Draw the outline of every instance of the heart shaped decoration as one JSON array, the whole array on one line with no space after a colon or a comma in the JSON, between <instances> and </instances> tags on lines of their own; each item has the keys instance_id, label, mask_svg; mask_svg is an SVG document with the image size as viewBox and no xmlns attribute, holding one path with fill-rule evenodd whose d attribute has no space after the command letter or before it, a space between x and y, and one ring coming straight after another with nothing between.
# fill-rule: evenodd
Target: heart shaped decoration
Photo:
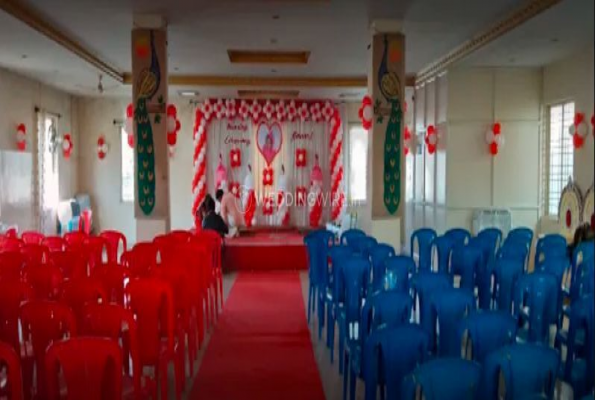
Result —
<instances>
[{"instance_id":1,"label":"heart shaped decoration","mask_svg":"<svg viewBox=\"0 0 595 400\"><path fill-rule=\"evenodd\" d=\"M263 122L258 126L257 133L257 145L258 149L264 158L268 166L270 166L281 149L283 139L282 138L282 130L280 125L276 122L271 125L267 123Z\"/></svg>"}]
</instances>

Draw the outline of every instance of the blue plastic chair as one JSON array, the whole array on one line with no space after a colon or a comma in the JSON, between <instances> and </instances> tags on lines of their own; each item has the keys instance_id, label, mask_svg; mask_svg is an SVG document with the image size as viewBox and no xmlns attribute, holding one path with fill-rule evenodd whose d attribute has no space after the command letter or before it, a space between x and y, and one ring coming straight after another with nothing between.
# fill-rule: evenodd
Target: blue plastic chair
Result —
<instances>
[{"instance_id":1,"label":"blue plastic chair","mask_svg":"<svg viewBox=\"0 0 595 400\"><path fill-rule=\"evenodd\" d=\"M384 329L374 332L366 343L364 350L364 356L363 376L365 384L365 400L375 400L379 388L381 392L381 398L398 399L402 391L401 385L403 378L428 358L429 338L422 328L414 324L407 324L394 328ZM384 393L384 386L386 386L386 393Z\"/></svg>"},{"instance_id":2,"label":"blue plastic chair","mask_svg":"<svg viewBox=\"0 0 595 400\"><path fill-rule=\"evenodd\" d=\"M482 272L483 265L483 254L482 250L469 245L465 246L458 246L453 249L451 260L451 275L460 275L460 288L473 292L479 277Z\"/></svg>"},{"instance_id":3,"label":"blue plastic chair","mask_svg":"<svg viewBox=\"0 0 595 400\"><path fill-rule=\"evenodd\" d=\"M471 238L471 234L468 230L461 228L452 228L445 232L444 236L450 239L453 245L453 246L464 245L468 244Z\"/></svg>"},{"instance_id":4,"label":"blue plastic chair","mask_svg":"<svg viewBox=\"0 0 595 400\"><path fill-rule=\"evenodd\" d=\"M469 358L482 364L487 355L493 351L505 345L513 343L515 341L517 330L517 320L508 313L499 311L478 311L472 313L459 324L459 340L462 344L465 339L467 339L464 348L465 358ZM468 352L471 349L471 356L470 358Z\"/></svg>"},{"instance_id":5,"label":"blue plastic chair","mask_svg":"<svg viewBox=\"0 0 595 400\"><path fill-rule=\"evenodd\" d=\"M383 289L385 273L386 271L385 260L395 256L395 251L393 247L387 244L378 244L369 250L370 257L372 265L372 292L376 292Z\"/></svg>"},{"instance_id":6,"label":"blue plastic chair","mask_svg":"<svg viewBox=\"0 0 595 400\"><path fill-rule=\"evenodd\" d=\"M375 330L386 327L395 327L406 323L410 321L413 304L412 298L406 293L393 291L391 292L379 292L373 295L367 297L365 304L362 309L361 324L361 339L364 344L369 333Z\"/></svg>"},{"instance_id":7,"label":"blue plastic chair","mask_svg":"<svg viewBox=\"0 0 595 400\"><path fill-rule=\"evenodd\" d=\"M493 249L492 257L494 257L498 249L501 245L503 236L502 231L498 228L493 227L491 228L487 228L482 230L477 236L481 241L485 243L487 247Z\"/></svg>"},{"instance_id":8,"label":"blue plastic chair","mask_svg":"<svg viewBox=\"0 0 595 400\"><path fill-rule=\"evenodd\" d=\"M525 340L531 342L549 343L549 327L553 324L557 324L558 318L558 298L559 292L558 283L556 277L550 274L541 272L534 272L534 273L521 276L517 282L515 293L514 304L515 315L523 325L528 324L527 329L522 329L517 333Z\"/></svg>"},{"instance_id":9,"label":"blue plastic chair","mask_svg":"<svg viewBox=\"0 0 595 400\"><path fill-rule=\"evenodd\" d=\"M317 292L319 284L318 279L320 274L319 269L321 247L319 240L317 237L320 233L319 231L313 231L303 238L306 246L308 258L308 264L309 268L308 273L309 280L308 299L308 306L307 315L308 323L310 322L311 314L315 309L315 305L317 297Z\"/></svg>"},{"instance_id":10,"label":"blue plastic chair","mask_svg":"<svg viewBox=\"0 0 595 400\"><path fill-rule=\"evenodd\" d=\"M479 393L481 380L481 366L474 362L457 358L446 358L434 360L420 366L410 375L405 378L402 385L403 389L401 399L404 400L414 400L419 387L425 400L471 400L480 399Z\"/></svg>"},{"instance_id":11,"label":"blue plastic chair","mask_svg":"<svg viewBox=\"0 0 595 400\"><path fill-rule=\"evenodd\" d=\"M372 237L366 236L364 237L357 237L350 240L349 245L351 247L355 254L358 254L366 258L369 258L371 249L378 245L377 240Z\"/></svg>"},{"instance_id":12,"label":"blue plastic chair","mask_svg":"<svg viewBox=\"0 0 595 400\"><path fill-rule=\"evenodd\" d=\"M569 328L567 331L559 330L556 336L556 348L561 349L562 344L566 346L566 358L563 368L563 379L572 385L575 398L587 395L595 387L595 333L594 296L592 294L575 301L570 308Z\"/></svg>"},{"instance_id":13,"label":"blue plastic chair","mask_svg":"<svg viewBox=\"0 0 595 400\"><path fill-rule=\"evenodd\" d=\"M418 255L418 270L430 270L432 262L431 250L432 242L437 236L436 231L430 228L422 228L416 230L411 234L410 243L410 256L413 257L415 253L415 246L417 243Z\"/></svg>"},{"instance_id":14,"label":"blue plastic chair","mask_svg":"<svg viewBox=\"0 0 595 400\"><path fill-rule=\"evenodd\" d=\"M495 261L494 272L493 270L494 282L494 293L495 309L511 313L513 312L512 307L515 287L518 280L522 275L524 270L524 263L522 259L508 258L503 257Z\"/></svg>"},{"instance_id":15,"label":"blue plastic chair","mask_svg":"<svg viewBox=\"0 0 595 400\"><path fill-rule=\"evenodd\" d=\"M331 261L331 267L333 279L331 292L328 299L330 304L327 309L327 345L330 349L331 364L334 360L335 326L343 309L345 288L344 290L344 276L342 273L342 267L347 260L354 254L349 246L335 246L329 250L329 257ZM342 372L343 365L340 358L340 371Z\"/></svg>"},{"instance_id":16,"label":"blue plastic chair","mask_svg":"<svg viewBox=\"0 0 595 400\"><path fill-rule=\"evenodd\" d=\"M432 307L432 296L442 290L452 288L450 277L445 274L429 272L418 272L410 280L414 302L416 299L419 304L419 323L428 334L430 341L430 348L434 352L436 341L436 315Z\"/></svg>"},{"instance_id":17,"label":"blue plastic chair","mask_svg":"<svg viewBox=\"0 0 595 400\"><path fill-rule=\"evenodd\" d=\"M532 230L528 228L524 227L519 227L521 228L517 228L510 230L504 242L511 240L524 243L528 249L532 244L534 234Z\"/></svg>"},{"instance_id":18,"label":"blue plastic chair","mask_svg":"<svg viewBox=\"0 0 595 400\"><path fill-rule=\"evenodd\" d=\"M310 311L318 310L318 326L319 340L322 336L322 332L325 322L327 295L330 289L331 281L328 263L328 255L329 249L334 245L334 233L324 230L317 230L305 237L304 242L306 243L310 265L309 278L310 276L310 283L308 303L308 319L310 316Z\"/></svg>"},{"instance_id":19,"label":"blue plastic chair","mask_svg":"<svg viewBox=\"0 0 595 400\"><path fill-rule=\"evenodd\" d=\"M436 268L432 268L433 271L448 274L450 274L450 267L451 255L453 248L453 243L448 237L444 236L437 236L433 241L431 245L431 254L433 259L435 254L437 258L437 264Z\"/></svg>"},{"instance_id":20,"label":"blue plastic chair","mask_svg":"<svg viewBox=\"0 0 595 400\"><path fill-rule=\"evenodd\" d=\"M385 260L385 276L383 289L387 291L391 291L393 290L401 292L409 292L409 276L415 271L415 263L411 257L399 255L400 256L395 256Z\"/></svg>"},{"instance_id":21,"label":"blue plastic chair","mask_svg":"<svg viewBox=\"0 0 595 400\"><path fill-rule=\"evenodd\" d=\"M340 243L343 245L350 245L350 242L354 239L358 237L363 237L367 236L365 232L361 230L357 229L350 229L345 231L341 234Z\"/></svg>"},{"instance_id":22,"label":"blue plastic chair","mask_svg":"<svg viewBox=\"0 0 595 400\"><path fill-rule=\"evenodd\" d=\"M550 274L556 278L557 296L557 301L556 312L558 317L560 318L559 323L561 323L563 315L562 310L563 299L564 295L562 289L564 276L570 273L571 268L570 261L565 255L561 257L548 257L541 262L536 268L536 272L542 272Z\"/></svg>"},{"instance_id":23,"label":"blue plastic chair","mask_svg":"<svg viewBox=\"0 0 595 400\"><path fill-rule=\"evenodd\" d=\"M520 240L514 239L507 239L503 245L497 252L496 259L501 259L503 258L516 260L522 262L523 266L523 271L527 271L527 262L529 254L529 249L528 245L524 242Z\"/></svg>"},{"instance_id":24,"label":"blue plastic chair","mask_svg":"<svg viewBox=\"0 0 595 400\"><path fill-rule=\"evenodd\" d=\"M438 355L441 357L455 357L461 355L461 342L458 330L460 323L469 313L475 309L475 300L472 292L462 289L449 288L441 291L435 294L432 299L432 307L437 316L437 320L439 328L438 343Z\"/></svg>"},{"instance_id":25,"label":"blue plastic chair","mask_svg":"<svg viewBox=\"0 0 595 400\"><path fill-rule=\"evenodd\" d=\"M570 286L573 282L577 275L577 271L579 266L584 262L590 260L591 264L595 255L595 241L580 242L574 249L572 254L571 263L572 267L571 272L571 277Z\"/></svg>"},{"instance_id":26,"label":"blue plastic chair","mask_svg":"<svg viewBox=\"0 0 595 400\"><path fill-rule=\"evenodd\" d=\"M505 400L513 400L540 393L544 394L549 399L553 399L556 379L560 363L559 353L554 349L538 344L513 344L502 348L494 352L487 357L483 366L481 386L481 395L484 400L499 400L499 377L503 377L506 390Z\"/></svg>"},{"instance_id":27,"label":"blue plastic chair","mask_svg":"<svg viewBox=\"0 0 595 400\"><path fill-rule=\"evenodd\" d=\"M534 264L536 267L547 258L551 257L555 257L566 256L568 253L567 246L567 242L565 237L559 234L548 234L538 239L536 246Z\"/></svg>"}]
</instances>

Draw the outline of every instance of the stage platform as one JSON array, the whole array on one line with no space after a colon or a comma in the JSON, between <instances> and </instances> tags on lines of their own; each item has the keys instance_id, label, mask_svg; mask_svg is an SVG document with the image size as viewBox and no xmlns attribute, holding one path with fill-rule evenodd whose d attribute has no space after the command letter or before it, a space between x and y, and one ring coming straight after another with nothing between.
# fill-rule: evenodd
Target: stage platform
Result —
<instances>
[{"instance_id":1,"label":"stage platform","mask_svg":"<svg viewBox=\"0 0 595 400\"><path fill-rule=\"evenodd\" d=\"M223 271L304 270L308 269L306 248L303 242L304 235L296 230L275 231L267 230L241 232L239 237L225 240L225 247L223 257Z\"/></svg>"}]
</instances>

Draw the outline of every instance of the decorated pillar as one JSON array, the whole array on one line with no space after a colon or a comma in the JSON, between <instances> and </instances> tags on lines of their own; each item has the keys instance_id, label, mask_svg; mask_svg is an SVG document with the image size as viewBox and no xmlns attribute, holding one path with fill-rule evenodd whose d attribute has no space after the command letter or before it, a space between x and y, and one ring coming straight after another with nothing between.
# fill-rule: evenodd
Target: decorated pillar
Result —
<instances>
[{"instance_id":1,"label":"decorated pillar","mask_svg":"<svg viewBox=\"0 0 595 400\"><path fill-rule=\"evenodd\" d=\"M372 98L374 113L373 127L370 131L371 161L371 201L372 233L378 237L390 239L393 245L397 245L394 241L402 242L405 189L405 159L403 151L404 129L405 73L405 37L399 33L375 33L372 42L372 64L368 79L370 94ZM398 231L399 240L394 238Z\"/></svg>"},{"instance_id":2,"label":"decorated pillar","mask_svg":"<svg viewBox=\"0 0 595 400\"><path fill-rule=\"evenodd\" d=\"M135 216L137 223L137 241L150 240L157 234L168 232L170 223L169 188L169 175L166 112L168 98L167 41L167 33L163 23L158 26L136 27L132 32L132 80L134 115L135 155Z\"/></svg>"}]
</instances>

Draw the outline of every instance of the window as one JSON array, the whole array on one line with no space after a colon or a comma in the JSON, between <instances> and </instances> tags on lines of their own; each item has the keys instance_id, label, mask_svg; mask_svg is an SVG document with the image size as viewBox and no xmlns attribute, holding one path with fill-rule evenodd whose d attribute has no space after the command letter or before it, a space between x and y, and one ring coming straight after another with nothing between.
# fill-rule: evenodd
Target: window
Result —
<instances>
[{"instance_id":1,"label":"window","mask_svg":"<svg viewBox=\"0 0 595 400\"><path fill-rule=\"evenodd\" d=\"M121 138L121 191L122 201L126 202L130 202L134 201L134 150L128 143L128 135L122 126L120 134Z\"/></svg>"},{"instance_id":2,"label":"window","mask_svg":"<svg viewBox=\"0 0 595 400\"><path fill-rule=\"evenodd\" d=\"M368 132L360 125L355 125L350 127L348 140L349 146L349 175L348 188L349 198L351 202L365 202L367 194L367 169L368 147Z\"/></svg>"},{"instance_id":3,"label":"window","mask_svg":"<svg viewBox=\"0 0 595 400\"><path fill-rule=\"evenodd\" d=\"M59 202L59 193L58 154L58 149L56 148L58 127L58 119L54 116L46 116L44 120L44 137L42 138L43 154L42 164L43 188L43 207L47 210L56 210Z\"/></svg>"},{"instance_id":4,"label":"window","mask_svg":"<svg viewBox=\"0 0 595 400\"><path fill-rule=\"evenodd\" d=\"M573 122L575 111L575 105L571 102L554 105L549 108L547 154L547 195L546 197L548 214L555 216L558 214L558 207L559 201L562 191L566 185L569 177L573 176L573 147L572 138L569 134L569 129Z\"/></svg>"}]
</instances>

